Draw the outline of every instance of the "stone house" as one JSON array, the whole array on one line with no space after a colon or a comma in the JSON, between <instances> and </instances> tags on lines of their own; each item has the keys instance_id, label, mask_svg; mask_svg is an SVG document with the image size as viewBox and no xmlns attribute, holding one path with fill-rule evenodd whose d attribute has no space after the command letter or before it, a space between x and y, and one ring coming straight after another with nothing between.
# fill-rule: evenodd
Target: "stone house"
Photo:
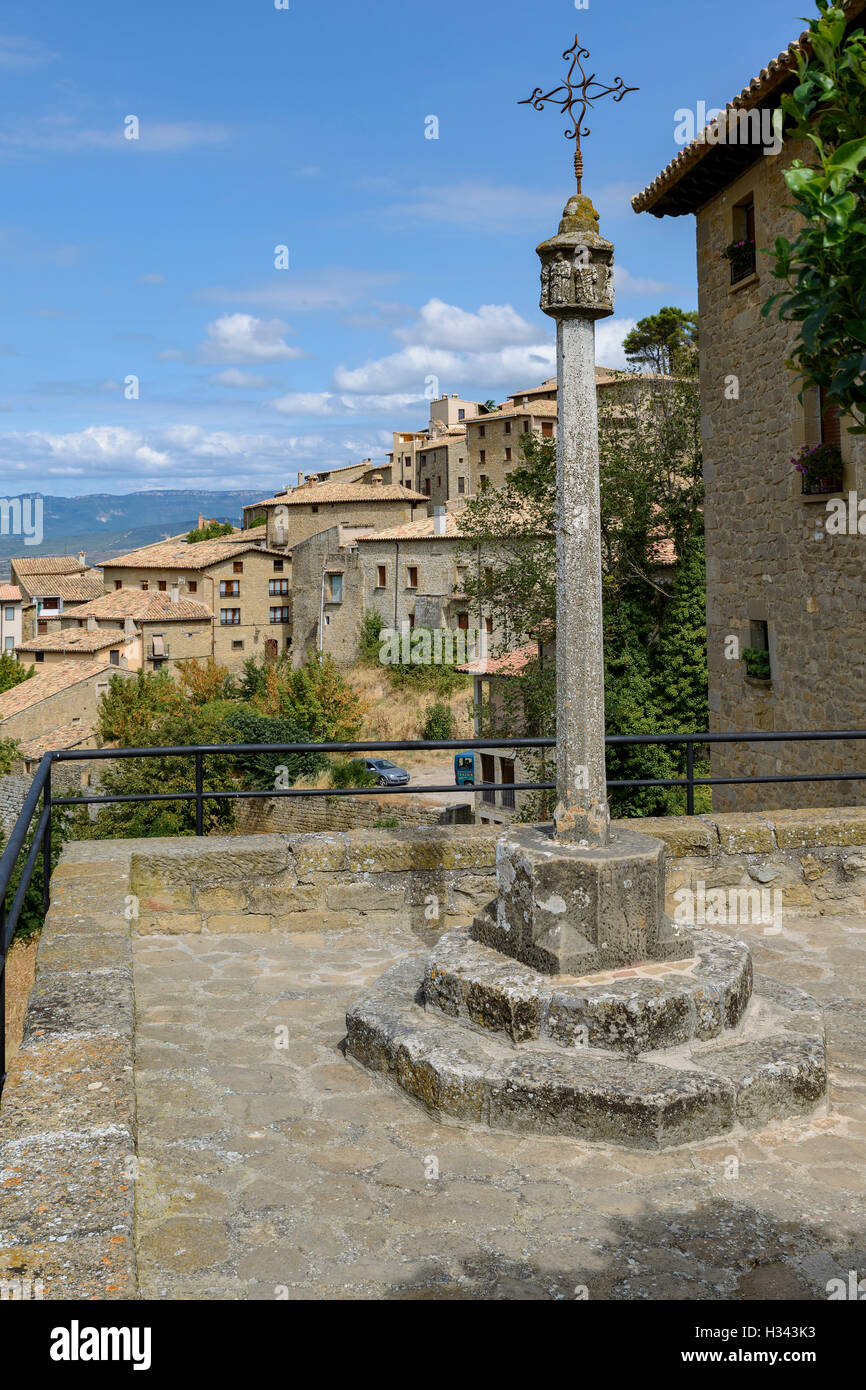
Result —
<instances>
[{"instance_id":1,"label":"stone house","mask_svg":"<svg viewBox=\"0 0 866 1390\"><path fill-rule=\"evenodd\" d=\"M352 527L367 525L377 529L413 520L417 509L426 505L426 497L401 483L385 483L380 472L376 472L369 483L321 482L317 474L311 474L303 484L244 508L244 527L256 532L260 526L268 547L283 553L291 552L298 543L321 531L341 525Z\"/></svg>"},{"instance_id":2,"label":"stone house","mask_svg":"<svg viewBox=\"0 0 866 1390\"><path fill-rule=\"evenodd\" d=\"M24 556L11 558L11 584L19 588L22 598L21 639L26 640L38 634L48 632L53 623L58 623L63 614L98 596L103 590L102 577L98 570L86 565L86 554L82 551L76 556Z\"/></svg>"},{"instance_id":3,"label":"stone house","mask_svg":"<svg viewBox=\"0 0 866 1390\"><path fill-rule=\"evenodd\" d=\"M529 398L527 404L518 404L510 398L494 412L466 423L466 447L468 476L467 491L474 493L489 487L501 487L508 473L521 464L520 435L534 433L544 438L555 439L557 408L555 400Z\"/></svg>"},{"instance_id":4,"label":"stone house","mask_svg":"<svg viewBox=\"0 0 866 1390\"><path fill-rule=\"evenodd\" d=\"M22 622L23 597L18 584L0 584L0 652L4 651L14 655L14 650L23 638Z\"/></svg>"},{"instance_id":5,"label":"stone house","mask_svg":"<svg viewBox=\"0 0 866 1390\"><path fill-rule=\"evenodd\" d=\"M94 619L91 626L55 628L50 632L41 634L18 645L19 660L23 666L64 665L73 662L84 667L107 661L112 667L136 668L141 665L141 636L131 624L129 629L98 629Z\"/></svg>"},{"instance_id":6,"label":"stone house","mask_svg":"<svg viewBox=\"0 0 866 1390\"><path fill-rule=\"evenodd\" d=\"M167 669L172 671L178 663L187 659L207 659L213 652L213 614L205 603L180 597L179 584L170 584L168 591L123 588L106 592L98 599L77 609L74 617L64 619L64 629L92 627L109 634L121 631L141 639L127 656L126 663L131 670L142 666L147 670Z\"/></svg>"},{"instance_id":7,"label":"stone house","mask_svg":"<svg viewBox=\"0 0 866 1390\"><path fill-rule=\"evenodd\" d=\"M180 598L204 605L211 615L211 648L209 654L219 663L237 671L247 657L275 657L291 647L292 600L290 559L281 551L268 550L262 541L234 536L191 544L181 537L159 542L106 561L102 567L106 592L130 589L165 594L170 602L174 586ZM147 645L142 656L149 669L162 655ZM204 645L199 639L183 638L183 644ZM151 640L160 634L148 622ZM187 631L197 631L197 623L193 620Z\"/></svg>"},{"instance_id":8,"label":"stone house","mask_svg":"<svg viewBox=\"0 0 866 1390\"><path fill-rule=\"evenodd\" d=\"M778 153L752 139L749 112L778 112L782 94L796 85L796 56L806 38L802 35L755 77L729 105L725 131L737 136L721 142L716 124L687 146L633 202L634 210L659 217L695 214L700 332L700 378L704 465L710 729L715 732L862 728L866 658L864 538L859 534L830 534L825 525L829 504L866 494L866 447L863 436L851 436L830 399L812 390L798 400L798 380L785 365L797 337L797 325L762 316L762 305L779 288L760 249L735 266L722 254L737 241L769 248L779 234L792 238L798 230L783 175L797 157L812 162L806 143L787 139ZM826 742L712 745L713 776L773 775L788 776L858 770L863 764L863 744ZM859 802L866 798L866 782L804 782L713 788L714 809L745 809ZM829 491L808 492L792 461L803 445L823 443L839 446L841 474ZM863 0L848 5L850 23L866 9ZM754 658L742 659L744 650L763 651L763 673Z\"/></svg>"},{"instance_id":9,"label":"stone house","mask_svg":"<svg viewBox=\"0 0 866 1390\"><path fill-rule=\"evenodd\" d=\"M466 542L459 528L459 512L439 508L432 516L382 532L338 526L297 545L293 552L293 580L295 591L295 662L321 643L321 649L345 665L357 659L360 621L365 613L379 612L385 627L400 632L414 628L449 629L467 636L458 640L465 646L482 628L492 644L497 638L492 621L484 614L473 613L463 591L467 563Z\"/></svg>"},{"instance_id":10,"label":"stone house","mask_svg":"<svg viewBox=\"0 0 866 1390\"><path fill-rule=\"evenodd\" d=\"M82 741L82 736L90 736L95 726L99 702L114 674L126 679L132 673L122 668L115 668L104 658L89 661L69 660L40 666L30 678L0 695L0 728L4 737L16 737L29 751L41 740L47 740L47 747L71 747Z\"/></svg>"}]
</instances>

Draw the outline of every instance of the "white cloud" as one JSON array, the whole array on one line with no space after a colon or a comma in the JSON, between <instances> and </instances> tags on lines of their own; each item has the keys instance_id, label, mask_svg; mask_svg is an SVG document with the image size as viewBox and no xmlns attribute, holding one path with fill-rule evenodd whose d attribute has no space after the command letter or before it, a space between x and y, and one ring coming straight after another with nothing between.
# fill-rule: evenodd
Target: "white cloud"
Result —
<instances>
[{"instance_id":1,"label":"white cloud","mask_svg":"<svg viewBox=\"0 0 866 1390\"><path fill-rule=\"evenodd\" d=\"M560 219L564 201L561 194L544 193L517 185L487 185L476 181L448 186L437 186L433 196L426 190L420 190L415 198L390 204L384 208L384 217L394 221L423 221L427 223L446 223L453 226L505 230L521 229Z\"/></svg>"},{"instance_id":2,"label":"white cloud","mask_svg":"<svg viewBox=\"0 0 866 1390\"><path fill-rule=\"evenodd\" d=\"M394 330L394 336L407 345L396 352L351 369L341 364L333 373L336 390L350 393L392 396L396 393L428 393L428 378L435 377L434 390L459 389L462 395L474 390L485 395L492 389L518 390L524 383L551 375L555 370L555 348L551 338L545 339L544 331L527 323L510 305L484 305L476 312L468 312L433 298L420 311L414 323Z\"/></svg>"},{"instance_id":3,"label":"white cloud","mask_svg":"<svg viewBox=\"0 0 866 1390\"><path fill-rule=\"evenodd\" d=\"M9 71L29 71L43 66L55 60L57 55L46 48L40 41L24 36L0 35L0 68Z\"/></svg>"},{"instance_id":4,"label":"white cloud","mask_svg":"<svg viewBox=\"0 0 866 1390\"><path fill-rule=\"evenodd\" d=\"M8 480L20 478L22 486L50 491L52 480L56 489L78 494L93 490L128 490L140 486L176 489L195 486L245 488L267 496L295 470L313 471L366 457L382 457L391 437L377 428L362 432L350 440L321 433L254 434L237 431L208 429L196 424L178 423L160 428L134 430L121 426L92 426L80 431L61 434L41 431L0 433L0 466Z\"/></svg>"},{"instance_id":5,"label":"white cloud","mask_svg":"<svg viewBox=\"0 0 866 1390\"><path fill-rule=\"evenodd\" d=\"M228 363L245 362L267 362L293 360L306 356L301 348L291 346L284 341L284 334L289 331L288 325L278 319L264 320L250 314L236 313L219 317L207 326L208 340L200 346L202 360Z\"/></svg>"},{"instance_id":6,"label":"white cloud","mask_svg":"<svg viewBox=\"0 0 866 1390\"><path fill-rule=\"evenodd\" d=\"M609 318L596 322L596 358L599 365L615 368L626 368L628 364L622 349L622 344L625 337L636 325L636 320L632 318Z\"/></svg>"},{"instance_id":7,"label":"white cloud","mask_svg":"<svg viewBox=\"0 0 866 1390\"><path fill-rule=\"evenodd\" d=\"M354 395L346 393L340 394L329 392L290 392L269 403L280 413L297 416L330 417L406 410L417 406L426 399L422 393L393 393L385 395Z\"/></svg>"},{"instance_id":8,"label":"white cloud","mask_svg":"<svg viewBox=\"0 0 866 1390\"><path fill-rule=\"evenodd\" d=\"M538 338L538 329L530 325L509 305L481 305L476 314L448 304L437 298L433 298L421 308L416 321L408 326L396 329L394 336L406 344L424 344L428 346L466 352L486 351L508 345L533 343Z\"/></svg>"},{"instance_id":9,"label":"white cloud","mask_svg":"<svg viewBox=\"0 0 866 1390\"><path fill-rule=\"evenodd\" d=\"M269 378L263 375L247 372L234 368L229 368L213 375L210 380L216 384L235 389L266 388L269 384Z\"/></svg>"},{"instance_id":10,"label":"white cloud","mask_svg":"<svg viewBox=\"0 0 866 1390\"><path fill-rule=\"evenodd\" d=\"M162 285L167 283L166 277L159 273L151 272L140 277L138 283L142 285Z\"/></svg>"},{"instance_id":11,"label":"white cloud","mask_svg":"<svg viewBox=\"0 0 866 1390\"><path fill-rule=\"evenodd\" d=\"M295 312L343 309L398 281L402 276L391 272L376 272L328 266L314 275L300 274L292 270L283 272L267 284L245 289L210 287L199 290L199 297L227 304L240 304Z\"/></svg>"},{"instance_id":12,"label":"white cloud","mask_svg":"<svg viewBox=\"0 0 866 1390\"><path fill-rule=\"evenodd\" d=\"M140 116L139 139L126 139L123 120L119 119L114 126L100 129L77 126L68 116L53 114L25 124L9 127L0 132L0 153L51 152L70 153L99 150L123 150L144 153L176 153L199 147L225 143L229 134L227 127L203 122L170 122L150 121L146 116Z\"/></svg>"}]
</instances>

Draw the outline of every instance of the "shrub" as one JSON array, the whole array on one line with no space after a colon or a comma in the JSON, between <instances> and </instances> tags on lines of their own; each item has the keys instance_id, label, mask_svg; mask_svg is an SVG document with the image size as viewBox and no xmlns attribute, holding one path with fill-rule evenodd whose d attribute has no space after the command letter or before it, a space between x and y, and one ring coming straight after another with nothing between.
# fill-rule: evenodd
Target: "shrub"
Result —
<instances>
[{"instance_id":1,"label":"shrub","mask_svg":"<svg viewBox=\"0 0 866 1390\"><path fill-rule=\"evenodd\" d=\"M191 529L186 538L188 543L193 544L203 541L214 539L230 534L236 529L230 522L221 523L217 522L212 522L202 527Z\"/></svg>"},{"instance_id":2,"label":"shrub","mask_svg":"<svg viewBox=\"0 0 866 1390\"><path fill-rule=\"evenodd\" d=\"M235 755L233 762L246 790L272 789L278 786L292 786L300 779L313 777L328 765L324 755L314 753L298 754L276 753L243 753ZM289 719L262 715L242 705L236 708L224 719L227 741L241 743L304 743L310 741L306 731Z\"/></svg>"},{"instance_id":3,"label":"shrub","mask_svg":"<svg viewBox=\"0 0 866 1390\"><path fill-rule=\"evenodd\" d=\"M330 768L330 775L331 785L336 788L361 787L374 786L377 781L376 776L366 768L365 759L358 758L345 760L332 760Z\"/></svg>"},{"instance_id":4,"label":"shrub","mask_svg":"<svg viewBox=\"0 0 866 1390\"><path fill-rule=\"evenodd\" d=\"M450 706L442 700L436 700L426 708L421 734L422 739L431 741L444 740L450 740L454 738L454 715Z\"/></svg>"}]
</instances>

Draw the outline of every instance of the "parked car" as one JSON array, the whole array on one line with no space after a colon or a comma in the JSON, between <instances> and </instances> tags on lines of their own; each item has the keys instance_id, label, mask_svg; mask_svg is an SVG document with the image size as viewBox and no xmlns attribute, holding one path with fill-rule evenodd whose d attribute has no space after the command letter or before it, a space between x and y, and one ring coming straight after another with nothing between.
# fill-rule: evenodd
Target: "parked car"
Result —
<instances>
[{"instance_id":1,"label":"parked car","mask_svg":"<svg viewBox=\"0 0 866 1390\"><path fill-rule=\"evenodd\" d=\"M385 758L365 758L364 762L367 770L376 778L379 786L407 785L410 780L409 772Z\"/></svg>"}]
</instances>

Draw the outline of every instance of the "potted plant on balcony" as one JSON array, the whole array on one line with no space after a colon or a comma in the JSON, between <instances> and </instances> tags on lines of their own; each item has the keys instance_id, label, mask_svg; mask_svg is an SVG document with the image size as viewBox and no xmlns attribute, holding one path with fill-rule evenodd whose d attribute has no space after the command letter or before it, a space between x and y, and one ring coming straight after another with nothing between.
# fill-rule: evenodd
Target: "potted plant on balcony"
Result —
<instances>
[{"instance_id":1,"label":"potted plant on balcony","mask_svg":"<svg viewBox=\"0 0 866 1390\"><path fill-rule=\"evenodd\" d=\"M796 470L802 477L802 492L807 495L824 494L840 491L843 486L843 466L840 448L832 444L803 445L799 452L792 460Z\"/></svg>"},{"instance_id":2,"label":"potted plant on balcony","mask_svg":"<svg viewBox=\"0 0 866 1390\"><path fill-rule=\"evenodd\" d=\"M756 257L755 240L741 239L728 244L721 253L724 259L728 260L731 266L731 276L732 282L741 279L755 270L756 266Z\"/></svg>"},{"instance_id":3,"label":"potted plant on balcony","mask_svg":"<svg viewBox=\"0 0 866 1390\"><path fill-rule=\"evenodd\" d=\"M766 649L748 648L743 650L742 657L746 670L747 677L751 680L763 684L769 684L771 680L770 654Z\"/></svg>"}]
</instances>

